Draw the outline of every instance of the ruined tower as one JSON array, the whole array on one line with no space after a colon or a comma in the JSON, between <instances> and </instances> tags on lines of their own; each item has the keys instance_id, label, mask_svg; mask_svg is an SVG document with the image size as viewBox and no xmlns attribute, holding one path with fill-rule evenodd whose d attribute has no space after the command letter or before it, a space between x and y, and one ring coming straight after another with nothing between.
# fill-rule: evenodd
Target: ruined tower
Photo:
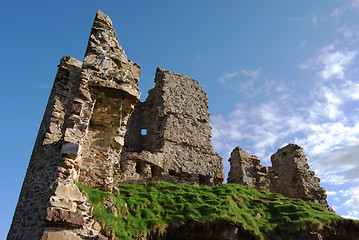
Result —
<instances>
[{"instance_id":1,"label":"ruined tower","mask_svg":"<svg viewBox=\"0 0 359 240\"><path fill-rule=\"evenodd\" d=\"M138 80L141 73L139 66L128 59L118 41L110 18L98 10L95 18L83 62L71 57L62 57L39 131L24 181L10 230L7 239L92 239L99 236L90 206L75 184L77 182L109 191L113 190L118 183L146 181L154 179L212 185L222 183L224 177L221 157L213 151L210 141L209 115L206 95L197 80L158 68L155 79L156 87L150 91L148 99L143 103L139 102Z\"/></svg>"}]
</instances>

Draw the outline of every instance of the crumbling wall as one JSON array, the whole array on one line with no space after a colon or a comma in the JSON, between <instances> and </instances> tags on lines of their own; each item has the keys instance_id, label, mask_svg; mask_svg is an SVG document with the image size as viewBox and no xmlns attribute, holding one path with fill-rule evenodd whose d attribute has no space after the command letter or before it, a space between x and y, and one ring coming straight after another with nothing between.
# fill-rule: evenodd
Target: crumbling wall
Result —
<instances>
[{"instance_id":1,"label":"crumbling wall","mask_svg":"<svg viewBox=\"0 0 359 240\"><path fill-rule=\"evenodd\" d=\"M76 181L92 186L112 191L113 180L120 171L120 157L125 135L127 122L139 98L138 85L140 70L136 64L128 60L122 48L117 41L116 35L109 17L98 10L95 18L83 63L73 58L64 57L61 62L38 135L10 230L7 239L91 239L98 235L100 228L92 216L92 208L75 185Z\"/></svg>"},{"instance_id":2,"label":"crumbling wall","mask_svg":"<svg viewBox=\"0 0 359 240\"><path fill-rule=\"evenodd\" d=\"M114 180L120 173L120 158L127 126L127 122L134 109L135 105L139 99L138 84L140 72L138 65L127 59L124 51L118 42L111 20L107 15L99 12L96 16L91 32L84 60L84 65L82 71L82 82L81 87L89 97L82 102L80 108L87 108L88 113L83 118L74 114L74 127L68 131L79 132L78 136L72 142L79 144L82 148L78 151L76 159L80 162L79 166L80 170L78 181L93 187L98 187L107 190L111 190L114 185Z\"/></svg>"},{"instance_id":3,"label":"crumbling wall","mask_svg":"<svg viewBox=\"0 0 359 240\"><path fill-rule=\"evenodd\" d=\"M209 123L207 96L196 80L185 76L158 68L155 79L155 88L149 91L149 95L144 103L139 102L136 106L135 110L129 121L128 128L125 139L125 148L121 158L124 171L122 181L135 180L151 177L169 177L175 180L200 184L220 184L224 177L223 173L222 158L214 152L210 142L211 134Z\"/></svg>"},{"instance_id":4,"label":"crumbling wall","mask_svg":"<svg viewBox=\"0 0 359 240\"><path fill-rule=\"evenodd\" d=\"M65 129L65 120L69 115L73 99L77 92L79 84L79 78L82 62L70 57L64 57L61 61L58 70L38 134L19 198L10 230L8 235L8 239L40 239L42 233L45 225L44 219L46 215L46 209L49 205L50 196L54 193L50 187L61 173L63 164L60 160L60 153L62 145L62 139Z\"/></svg>"},{"instance_id":5,"label":"crumbling wall","mask_svg":"<svg viewBox=\"0 0 359 240\"><path fill-rule=\"evenodd\" d=\"M326 199L325 189L320 186L320 179L314 176L316 174L312 171L308 171L309 167L307 163L307 159L301 147L295 144L289 144L276 152L272 157L271 155L272 167L264 167L260 164L260 160L255 156L251 156L240 148L238 147L233 150L229 160L231 165L228 180L229 183L239 183L243 185L254 187L261 190L267 190L275 193L279 193L287 197L296 198L319 203L328 206Z\"/></svg>"},{"instance_id":6,"label":"crumbling wall","mask_svg":"<svg viewBox=\"0 0 359 240\"><path fill-rule=\"evenodd\" d=\"M269 190L269 179L266 177L271 169L270 167L263 167L260 163L260 159L254 155L250 155L247 151L242 150L239 146L232 151L231 156L229 160L231 166L228 175L228 183L238 183L242 185L253 187L262 190Z\"/></svg>"},{"instance_id":7,"label":"crumbling wall","mask_svg":"<svg viewBox=\"0 0 359 240\"><path fill-rule=\"evenodd\" d=\"M224 177L221 157L213 151L210 141L209 115L206 95L196 80L158 68L156 75L156 87L150 91L150 96L146 102L136 104L139 99L138 83L141 72L139 66L128 59L124 51L118 42L111 20L108 16L98 11L94 21L83 63L71 57L64 57L61 62L38 135L13 220L7 239L107 239L100 234L101 227L92 217L92 208L75 184L78 182L104 190L116 192L116 184L128 181L151 180L159 176L161 180L181 179L189 183L208 184L220 184ZM141 129L147 129L147 134L141 134ZM135 115L129 120L136 106Z\"/></svg>"},{"instance_id":8,"label":"crumbling wall","mask_svg":"<svg viewBox=\"0 0 359 240\"><path fill-rule=\"evenodd\" d=\"M280 149L273 155L271 157L273 172L277 178L273 178L270 187L271 191L283 194L285 196L302 199L308 201L316 202L328 206L326 199L325 189L320 186L320 179L314 176L316 174L312 171L308 171L309 167L307 163L307 159L302 148L295 144L290 144Z\"/></svg>"}]
</instances>

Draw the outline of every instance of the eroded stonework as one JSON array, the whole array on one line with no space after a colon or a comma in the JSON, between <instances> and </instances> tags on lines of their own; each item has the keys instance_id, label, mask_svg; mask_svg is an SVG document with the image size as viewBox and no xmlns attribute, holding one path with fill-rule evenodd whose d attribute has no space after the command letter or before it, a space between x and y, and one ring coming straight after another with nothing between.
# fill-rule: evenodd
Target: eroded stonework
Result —
<instances>
[{"instance_id":1,"label":"eroded stonework","mask_svg":"<svg viewBox=\"0 0 359 240\"><path fill-rule=\"evenodd\" d=\"M301 147L295 144L289 144L276 152L271 158L272 166L270 167L264 167L260 164L260 160L256 156L252 155L238 147L233 150L229 161L231 166L228 178L228 183L237 183L263 190L267 190L275 193L279 193L287 197L301 199L308 201L316 202L328 206L326 199L326 190L320 186L320 179L314 176L316 174L312 171L308 171L309 167L307 163L307 159Z\"/></svg>"},{"instance_id":2,"label":"eroded stonework","mask_svg":"<svg viewBox=\"0 0 359 240\"><path fill-rule=\"evenodd\" d=\"M185 76L158 68L155 79L156 87L150 91L148 99L143 103L139 102L140 94L138 90L138 83L141 72L139 66L128 59L117 38L110 18L98 10L95 17L83 63L71 57L62 57L36 141L9 233L7 239L108 239L100 234L101 228L92 215L92 208L74 183L80 183L116 193L118 183L158 180L196 184L216 185L222 183L224 178L222 158L212 150L207 96L196 80Z\"/></svg>"},{"instance_id":3,"label":"eroded stonework","mask_svg":"<svg viewBox=\"0 0 359 240\"><path fill-rule=\"evenodd\" d=\"M222 158L214 152L210 141L211 133L209 123L207 96L196 80L185 76L158 68L155 79L155 88L149 91L149 95L145 103L138 102L129 121L125 141L125 147L122 156L121 163L124 170L120 180L124 182L147 178L161 179L174 182L182 182L212 185L217 185L223 182L224 177L223 172Z\"/></svg>"}]
</instances>

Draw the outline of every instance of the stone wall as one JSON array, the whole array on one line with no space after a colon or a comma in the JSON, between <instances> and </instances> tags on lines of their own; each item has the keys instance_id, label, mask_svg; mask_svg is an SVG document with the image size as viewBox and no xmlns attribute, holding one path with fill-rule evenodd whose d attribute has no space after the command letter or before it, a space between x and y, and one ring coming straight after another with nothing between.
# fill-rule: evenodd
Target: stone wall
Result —
<instances>
[{"instance_id":1,"label":"stone wall","mask_svg":"<svg viewBox=\"0 0 359 240\"><path fill-rule=\"evenodd\" d=\"M65 129L65 121L70 113L72 101L77 92L79 82L79 78L82 62L70 57L64 57L61 61L59 67L38 134L19 198L11 227L9 232L8 239L40 239L45 223L43 220L46 214L46 209L49 205L49 199L53 192L50 187L56 180L59 174L59 168L61 168L60 156L60 152L62 145L62 139Z\"/></svg>"},{"instance_id":2,"label":"stone wall","mask_svg":"<svg viewBox=\"0 0 359 240\"><path fill-rule=\"evenodd\" d=\"M99 227L92 216L91 208L74 183L78 182L108 190L112 190L115 175L120 171L120 157L126 131L127 122L140 96L138 89L138 83L140 72L139 67L127 58L122 48L117 41L116 35L109 17L98 10L91 31L88 45L83 63L71 57L64 57L61 62L38 135L10 230L7 239L85 239L92 238L99 234Z\"/></svg>"},{"instance_id":3,"label":"stone wall","mask_svg":"<svg viewBox=\"0 0 359 240\"><path fill-rule=\"evenodd\" d=\"M250 156L249 154L238 147L233 150L229 161L231 166L228 179L228 183L237 183L263 190L267 190L275 193L279 193L287 197L301 199L308 201L316 202L328 206L326 199L325 189L320 186L320 179L314 176L316 174L312 171L308 171L309 167L307 163L307 159L301 147L295 144L289 144L276 152L272 157L271 155L272 167L264 167L260 164L260 160L254 155Z\"/></svg>"},{"instance_id":4,"label":"stone wall","mask_svg":"<svg viewBox=\"0 0 359 240\"><path fill-rule=\"evenodd\" d=\"M137 104L139 98L138 83L141 72L139 66L128 59L124 51L118 42L111 20L108 16L98 10L92 27L86 52L83 62L70 57L64 57L61 61L59 68L38 135L8 236L10 240L31 239L107 239L100 234L101 227L92 216L92 208L74 183L81 183L104 190L116 192L116 184L126 182L135 182L153 180L161 180L213 185L222 183L224 177L222 159L212 148L210 141L209 113L206 94L195 79L161 69L157 70L155 81L157 86L152 89L146 102Z\"/></svg>"},{"instance_id":5,"label":"stone wall","mask_svg":"<svg viewBox=\"0 0 359 240\"><path fill-rule=\"evenodd\" d=\"M224 177L222 159L213 149L210 142L211 134L209 123L207 96L196 80L185 76L158 68L155 79L155 88L149 91L149 96L144 103L139 102L136 106L135 110L129 121L128 128L125 139L125 147L121 161L124 171L121 179L125 182L131 180L155 177L159 179L167 179L176 182L187 182L191 183L215 185L222 183Z\"/></svg>"}]
</instances>

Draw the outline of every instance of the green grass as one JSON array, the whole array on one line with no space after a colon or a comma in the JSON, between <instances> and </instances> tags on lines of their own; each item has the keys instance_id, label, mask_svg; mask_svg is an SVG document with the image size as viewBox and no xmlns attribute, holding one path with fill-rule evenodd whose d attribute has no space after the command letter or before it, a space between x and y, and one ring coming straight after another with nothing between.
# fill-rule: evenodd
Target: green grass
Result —
<instances>
[{"instance_id":1,"label":"green grass","mask_svg":"<svg viewBox=\"0 0 359 240\"><path fill-rule=\"evenodd\" d=\"M105 225L108 232L113 231L119 239L131 239L151 231L164 232L167 226L191 223L209 224L215 222L227 223L239 227L252 235L257 239L266 239L277 232L292 234L302 230L320 230L324 225L345 220L318 204L286 198L281 195L271 193L267 191L260 191L236 184L228 184L212 187L181 184L172 184L164 182L149 182L141 184L119 185L120 194L116 198L112 193L104 192L81 184L77 184L81 190L87 193L90 202L94 208L93 215ZM114 215L103 202L109 199L116 204L118 216Z\"/></svg>"}]
</instances>

